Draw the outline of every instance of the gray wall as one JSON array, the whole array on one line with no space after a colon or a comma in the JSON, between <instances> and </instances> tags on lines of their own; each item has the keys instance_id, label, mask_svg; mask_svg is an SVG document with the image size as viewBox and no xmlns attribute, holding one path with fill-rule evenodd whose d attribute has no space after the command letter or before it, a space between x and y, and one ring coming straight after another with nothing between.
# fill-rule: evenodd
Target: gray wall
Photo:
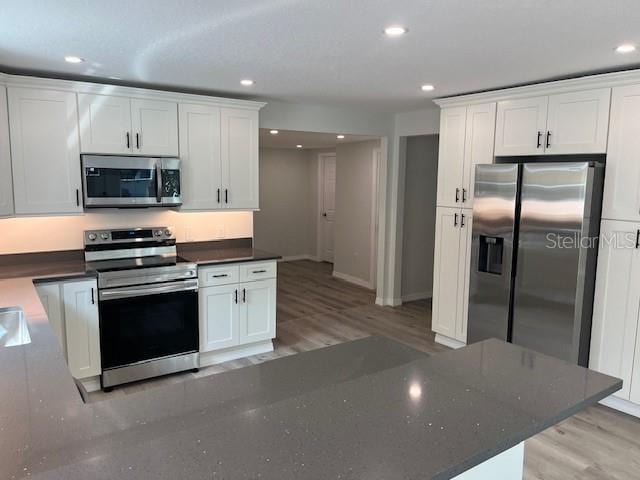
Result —
<instances>
[{"instance_id":1,"label":"gray wall","mask_svg":"<svg viewBox=\"0 0 640 480\"><path fill-rule=\"evenodd\" d=\"M307 151L291 149L279 149L261 148L259 160L260 190L260 211L254 213L254 243L256 247L284 256L315 255L315 214L313 210L315 203L313 196L315 192L310 188L317 176L314 163L309 161L310 155Z\"/></svg>"},{"instance_id":2,"label":"gray wall","mask_svg":"<svg viewBox=\"0 0 640 480\"><path fill-rule=\"evenodd\" d=\"M438 146L438 135L407 136L406 147L406 174L405 185L402 258L402 300L408 300L431 297L433 285L433 261L435 241L435 224Z\"/></svg>"},{"instance_id":3,"label":"gray wall","mask_svg":"<svg viewBox=\"0 0 640 480\"><path fill-rule=\"evenodd\" d=\"M352 277L366 283L373 282L371 267L371 247L372 209L375 208L372 197L372 191L374 171L373 154L374 149L380 148L380 140L368 141L338 145L336 149L336 204L334 244L334 272Z\"/></svg>"}]
</instances>

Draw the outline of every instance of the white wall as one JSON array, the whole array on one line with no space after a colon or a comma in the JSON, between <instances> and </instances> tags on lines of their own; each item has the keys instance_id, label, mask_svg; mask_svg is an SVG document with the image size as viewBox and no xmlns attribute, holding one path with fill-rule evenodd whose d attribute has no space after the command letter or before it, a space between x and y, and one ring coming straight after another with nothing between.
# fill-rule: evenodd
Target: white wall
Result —
<instances>
[{"instance_id":1,"label":"white wall","mask_svg":"<svg viewBox=\"0 0 640 480\"><path fill-rule=\"evenodd\" d=\"M336 203L334 243L334 273L338 276L349 277L360 281L373 288L373 282L371 264L371 250L372 210L374 206L372 195L372 190L374 179L374 160L373 153L375 149L380 148L380 140L368 141L338 145L336 149Z\"/></svg>"},{"instance_id":2,"label":"white wall","mask_svg":"<svg viewBox=\"0 0 640 480\"><path fill-rule=\"evenodd\" d=\"M317 179L314 159L309 151L292 149L260 148L260 211L254 214L254 244L257 248L276 253L285 257L308 255L315 255L315 225L314 198L315 190L311 189Z\"/></svg>"},{"instance_id":3,"label":"white wall","mask_svg":"<svg viewBox=\"0 0 640 480\"><path fill-rule=\"evenodd\" d=\"M174 228L178 242L215 240L225 238L234 238L251 237L253 233L252 212L181 212L159 209L121 210L107 209L76 216L28 217L0 219L0 254L77 249L83 249L83 230L117 227L146 226L169 226Z\"/></svg>"},{"instance_id":4,"label":"white wall","mask_svg":"<svg viewBox=\"0 0 640 480\"><path fill-rule=\"evenodd\" d=\"M415 111L399 113L395 115L395 134L398 136L407 136L430 135L439 133L440 109L435 105L429 108Z\"/></svg>"},{"instance_id":5,"label":"white wall","mask_svg":"<svg viewBox=\"0 0 640 480\"><path fill-rule=\"evenodd\" d=\"M409 136L406 140L406 157L403 228L401 291L403 301L415 300L432 297L433 277L433 263L435 240L436 193L437 183L438 153L438 135Z\"/></svg>"}]
</instances>

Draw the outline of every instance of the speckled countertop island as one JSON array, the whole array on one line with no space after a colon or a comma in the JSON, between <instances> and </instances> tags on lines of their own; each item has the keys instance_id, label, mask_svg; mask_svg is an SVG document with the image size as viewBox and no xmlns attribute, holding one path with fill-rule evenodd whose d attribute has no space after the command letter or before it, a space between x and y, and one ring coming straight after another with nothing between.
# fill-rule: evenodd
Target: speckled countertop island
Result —
<instances>
[{"instance_id":1,"label":"speckled countertop island","mask_svg":"<svg viewBox=\"0 0 640 480\"><path fill-rule=\"evenodd\" d=\"M487 341L430 357L385 338L371 337L228 372L151 389L90 404L83 403L58 346L30 277L0 279L0 306L21 305L26 313L32 340L28 345L0 348L0 478L65 479L351 479L444 479L456 476L620 389L621 381L496 340Z\"/></svg>"}]
</instances>

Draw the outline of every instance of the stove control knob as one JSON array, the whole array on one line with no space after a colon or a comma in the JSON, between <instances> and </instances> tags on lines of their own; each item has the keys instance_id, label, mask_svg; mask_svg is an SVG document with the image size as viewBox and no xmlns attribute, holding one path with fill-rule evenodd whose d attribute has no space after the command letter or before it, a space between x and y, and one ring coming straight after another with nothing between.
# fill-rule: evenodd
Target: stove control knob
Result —
<instances>
[{"instance_id":1,"label":"stove control knob","mask_svg":"<svg viewBox=\"0 0 640 480\"><path fill-rule=\"evenodd\" d=\"M101 237L102 240L108 240L109 238L109 234L107 233L101 233L100 237Z\"/></svg>"},{"instance_id":2,"label":"stove control knob","mask_svg":"<svg viewBox=\"0 0 640 480\"><path fill-rule=\"evenodd\" d=\"M88 239L91 241L95 241L97 239L97 235L94 233L89 233L88 235Z\"/></svg>"},{"instance_id":3,"label":"stove control knob","mask_svg":"<svg viewBox=\"0 0 640 480\"><path fill-rule=\"evenodd\" d=\"M172 231L170 229L166 229L164 232L165 236L170 237L172 235Z\"/></svg>"},{"instance_id":4,"label":"stove control knob","mask_svg":"<svg viewBox=\"0 0 640 480\"><path fill-rule=\"evenodd\" d=\"M155 236L158 237L162 236L163 233L162 230L155 230L154 233Z\"/></svg>"}]
</instances>

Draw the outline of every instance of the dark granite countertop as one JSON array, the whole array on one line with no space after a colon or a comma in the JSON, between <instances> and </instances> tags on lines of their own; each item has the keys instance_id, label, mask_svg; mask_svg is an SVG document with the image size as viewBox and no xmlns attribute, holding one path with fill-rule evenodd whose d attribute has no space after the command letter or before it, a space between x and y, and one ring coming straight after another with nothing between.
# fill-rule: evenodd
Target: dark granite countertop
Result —
<instances>
[{"instance_id":1,"label":"dark granite countertop","mask_svg":"<svg viewBox=\"0 0 640 480\"><path fill-rule=\"evenodd\" d=\"M280 255L274 254L249 247L245 248L239 248L219 248L197 249L192 250L179 248L178 252L180 256L186 260L202 265L233 263L274 260L281 259Z\"/></svg>"},{"instance_id":2,"label":"dark granite countertop","mask_svg":"<svg viewBox=\"0 0 640 480\"><path fill-rule=\"evenodd\" d=\"M384 338L372 337L203 378L188 380L94 403L84 404L70 375L32 283L31 277L0 280L0 306L21 305L27 314L32 343L0 350L0 478L50 479L222 479L381 478L390 479L451 478L620 389L622 381L499 341L491 340L430 357Z\"/></svg>"}]
</instances>

